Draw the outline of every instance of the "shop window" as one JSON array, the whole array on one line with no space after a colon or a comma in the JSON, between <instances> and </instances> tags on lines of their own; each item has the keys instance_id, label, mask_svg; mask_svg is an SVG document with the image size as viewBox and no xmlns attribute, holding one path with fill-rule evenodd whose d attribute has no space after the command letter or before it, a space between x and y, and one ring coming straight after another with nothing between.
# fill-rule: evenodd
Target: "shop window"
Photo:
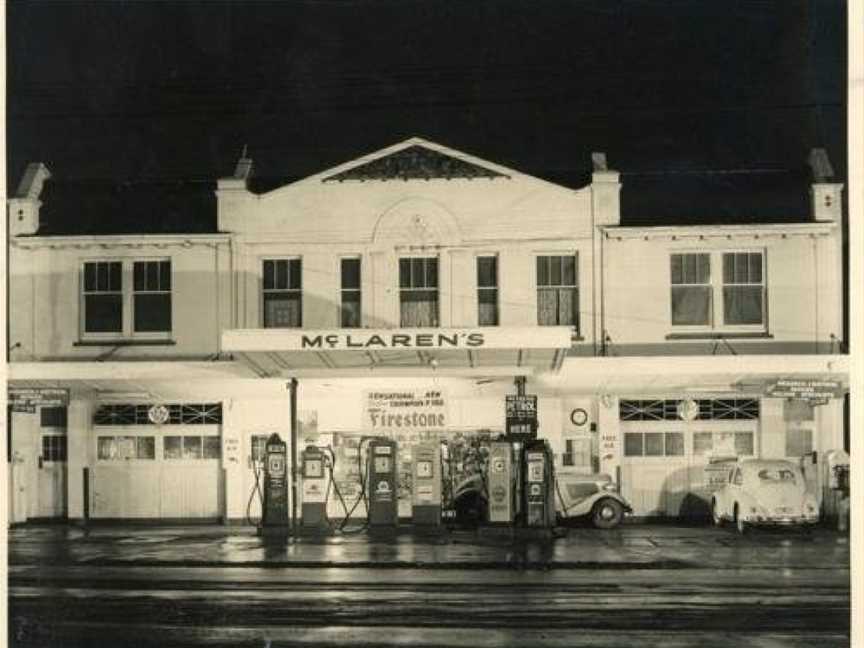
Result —
<instances>
[{"instance_id":1,"label":"shop window","mask_svg":"<svg viewBox=\"0 0 864 648\"><path fill-rule=\"evenodd\" d=\"M684 455L684 446L683 433L679 432L626 432L625 437L625 445L624 452L625 456L664 457Z\"/></svg>"},{"instance_id":2,"label":"shop window","mask_svg":"<svg viewBox=\"0 0 864 648\"><path fill-rule=\"evenodd\" d=\"M166 332L171 331L172 310L171 305L171 262L166 260L158 261L136 261L133 265L133 285L134 331L139 332Z\"/></svg>"},{"instance_id":3,"label":"shop window","mask_svg":"<svg viewBox=\"0 0 864 648\"><path fill-rule=\"evenodd\" d=\"M97 441L97 458L102 461L151 460L155 459L155 438L151 436L136 437L132 436L98 436Z\"/></svg>"},{"instance_id":4,"label":"shop window","mask_svg":"<svg viewBox=\"0 0 864 648\"><path fill-rule=\"evenodd\" d=\"M164 459L183 459L182 442L182 437L178 436L165 436L163 440L163 449Z\"/></svg>"},{"instance_id":5,"label":"shop window","mask_svg":"<svg viewBox=\"0 0 864 648\"><path fill-rule=\"evenodd\" d=\"M251 456L253 461L259 463L263 462L265 457L268 435L252 435L251 440Z\"/></svg>"},{"instance_id":6,"label":"shop window","mask_svg":"<svg viewBox=\"0 0 864 648\"><path fill-rule=\"evenodd\" d=\"M567 325L579 328L579 301L577 259L575 254L565 256L538 256L536 261L538 325Z\"/></svg>"},{"instance_id":7,"label":"shop window","mask_svg":"<svg viewBox=\"0 0 864 648\"><path fill-rule=\"evenodd\" d=\"M745 431L711 432L702 431L693 433L693 455L698 456L754 456L754 432Z\"/></svg>"},{"instance_id":8,"label":"shop window","mask_svg":"<svg viewBox=\"0 0 864 648\"><path fill-rule=\"evenodd\" d=\"M199 436L183 436L183 459L202 459L202 438Z\"/></svg>"},{"instance_id":9,"label":"shop window","mask_svg":"<svg viewBox=\"0 0 864 648\"><path fill-rule=\"evenodd\" d=\"M592 464L591 439L587 438L581 439L565 439L565 451L562 456L562 467L568 467L591 468Z\"/></svg>"},{"instance_id":10,"label":"shop window","mask_svg":"<svg viewBox=\"0 0 864 648\"><path fill-rule=\"evenodd\" d=\"M58 407L42 407L40 410L40 421L41 427L60 428L67 428L67 408L63 406Z\"/></svg>"},{"instance_id":11,"label":"shop window","mask_svg":"<svg viewBox=\"0 0 864 648\"><path fill-rule=\"evenodd\" d=\"M263 261L263 323L265 328L296 328L302 326L302 267L300 259L276 259Z\"/></svg>"},{"instance_id":12,"label":"shop window","mask_svg":"<svg viewBox=\"0 0 864 648\"><path fill-rule=\"evenodd\" d=\"M707 330L743 327L748 330L765 328L765 309L764 256L762 251L731 252L706 252L672 253L670 257L670 320L673 327L690 327L696 330ZM714 307L722 303L722 313Z\"/></svg>"},{"instance_id":13,"label":"shop window","mask_svg":"<svg viewBox=\"0 0 864 648\"><path fill-rule=\"evenodd\" d=\"M399 260L400 312L400 326L410 328L435 327L439 326L439 316L438 293L439 284L438 269L438 258L403 258Z\"/></svg>"},{"instance_id":14,"label":"shop window","mask_svg":"<svg viewBox=\"0 0 864 648\"><path fill-rule=\"evenodd\" d=\"M346 328L357 328L361 326L361 262L359 258L343 258L341 262L341 327Z\"/></svg>"},{"instance_id":15,"label":"shop window","mask_svg":"<svg viewBox=\"0 0 864 648\"><path fill-rule=\"evenodd\" d=\"M813 452L813 434L811 429L807 428L787 428L786 433L786 457L799 457Z\"/></svg>"},{"instance_id":16,"label":"shop window","mask_svg":"<svg viewBox=\"0 0 864 648\"><path fill-rule=\"evenodd\" d=\"M710 255L703 253L692 253L688 254L671 254L671 285L672 325L708 326L711 321L711 311L712 289L710 283Z\"/></svg>"},{"instance_id":17,"label":"shop window","mask_svg":"<svg viewBox=\"0 0 864 648\"><path fill-rule=\"evenodd\" d=\"M164 336L172 331L172 282L171 261L166 259L151 260L105 261L91 261L83 263L82 300L82 332L85 336L104 337Z\"/></svg>"},{"instance_id":18,"label":"shop window","mask_svg":"<svg viewBox=\"0 0 864 648\"><path fill-rule=\"evenodd\" d=\"M483 326L497 326L499 322L498 287L498 260L496 256L482 256L477 258L478 315L478 325Z\"/></svg>"},{"instance_id":19,"label":"shop window","mask_svg":"<svg viewBox=\"0 0 864 648\"><path fill-rule=\"evenodd\" d=\"M221 438L217 436L208 436L203 438L203 459L217 459L221 458Z\"/></svg>"},{"instance_id":20,"label":"shop window","mask_svg":"<svg viewBox=\"0 0 864 648\"><path fill-rule=\"evenodd\" d=\"M44 435L42 438L42 452L41 454L43 461L59 462L63 462L67 461L67 437L62 435Z\"/></svg>"}]
</instances>

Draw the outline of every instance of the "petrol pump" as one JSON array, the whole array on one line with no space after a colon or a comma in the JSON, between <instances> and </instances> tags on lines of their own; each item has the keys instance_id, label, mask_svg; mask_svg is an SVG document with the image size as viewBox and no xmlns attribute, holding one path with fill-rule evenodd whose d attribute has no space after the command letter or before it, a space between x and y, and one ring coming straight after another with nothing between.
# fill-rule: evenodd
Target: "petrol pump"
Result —
<instances>
[{"instance_id":1,"label":"petrol pump","mask_svg":"<svg viewBox=\"0 0 864 648\"><path fill-rule=\"evenodd\" d=\"M524 481L522 490L524 503L524 521L526 526L537 528L551 528L555 524L554 471L553 455L547 440L536 440L526 444L523 453L523 469Z\"/></svg>"},{"instance_id":2,"label":"petrol pump","mask_svg":"<svg viewBox=\"0 0 864 648\"><path fill-rule=\"evenodd\" d=\"M374 438L369 441L367 456L368 502L368 522L370 526L396 526L398 522L397 477L397 445L395 441L383 438Z\"/></svg>"},{"instance_id":3,"label":"petrol pump","mask_svg":"<svg viewBox=\"0 0 864 648\"><path fill-rule=\"evenodd\" d=\"M327 524L327 516L326 512L329 477L329 471L333 469L328 467L327 458L322 449L311 445L305 448L301 454L301 473L302 487L301 526L307 528L320 528Z\"/></svg>"},{"instance_id":4,"label":"petrol pump","mask_svg":"<svg viewBox=\"0 0 864 648\"><path fill-rule=\"evenodd\" d=\"M413 461L413 471L412 523L416 525L439 526L441 522L441 510L442 478L440 445L435 443L417 445L414 450Z\"/></svg>"},{"instance_id":5,"label":"petrol pump","mask_svg":"<svg viewBox=\"0 0 864 648\"><path fill-rule=\"evenodd\" d=\"M518 508L517 486L520 464L515 459L516 454L514 444L508 441L494 441L490 445L487 480L489 523L494 524L513 524L517 516Z\"/></svg>"},{"instance_id":6,"label":"petrol pump","mask_svg":"<svg viewBox=\"0 0 864 648\"><path fill-rule=\"evenodd\" d=\"M289 508L287 469L287 444L281 440L278 434L274 433L268 439L265 446L263 502L261 525L258 532L264 535L288 535L289 529Z\"/></svg>"}]
</instances>

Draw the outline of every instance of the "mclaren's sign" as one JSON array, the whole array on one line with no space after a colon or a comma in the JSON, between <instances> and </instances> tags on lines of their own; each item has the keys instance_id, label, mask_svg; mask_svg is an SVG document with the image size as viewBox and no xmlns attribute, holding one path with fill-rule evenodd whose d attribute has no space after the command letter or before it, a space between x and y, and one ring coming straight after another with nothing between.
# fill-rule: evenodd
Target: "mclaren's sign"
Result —
<instances>
[{"instance_id":1,"label":"mclaren's sign","mask_svg":"<svg viewBox=\"0 0 864 648\"><path fill-rule=\"evenodd\" d=\"M465 350L496 349L560 349L571 347L571 328L563 327L521 327L467 328L317 330L251 329L226 331L223 335L223 346L226 351L269 351L406 350Z\"/></svg>"}]
</instances>

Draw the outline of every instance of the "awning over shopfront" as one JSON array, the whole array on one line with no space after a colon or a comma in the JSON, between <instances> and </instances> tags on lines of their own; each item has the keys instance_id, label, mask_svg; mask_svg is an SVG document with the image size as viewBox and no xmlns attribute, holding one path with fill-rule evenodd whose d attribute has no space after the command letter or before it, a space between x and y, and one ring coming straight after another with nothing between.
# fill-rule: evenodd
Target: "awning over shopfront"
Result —
<instances>
[{"instance_id":1,"label":"awning over shopfront","mask_svg":"<svg viewBox=\"0 0 864 648\"><path fill-rule=\"evenodd\" d=\"M276 329L241 329L224 331L222 337L222 349L244 362L262 377L368 374L369 370L393 375L432 372L453 375L524 375L559 370L572 343L573 330L566 326L550 327L524 327L322 330Z\"/></svg>"}]
</instances>

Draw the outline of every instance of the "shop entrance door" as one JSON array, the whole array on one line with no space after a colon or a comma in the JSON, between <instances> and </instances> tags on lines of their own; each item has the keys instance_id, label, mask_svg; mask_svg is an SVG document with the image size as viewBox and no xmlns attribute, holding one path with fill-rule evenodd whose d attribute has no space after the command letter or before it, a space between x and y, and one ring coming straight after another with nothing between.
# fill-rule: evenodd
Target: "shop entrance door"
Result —
<instances>
[{"instance_id":1,"label":"shop entrance door","mask_svg":"<svg viewBox=\"0 0 864 648\"><path fill-rule=\"evenodd\" d=\"M65 433L41 433L40 446L40 454L37 458L37 470L38 492L35 518L65 518L67 514L67 438Z\"/></svg>"}]
</instances>

